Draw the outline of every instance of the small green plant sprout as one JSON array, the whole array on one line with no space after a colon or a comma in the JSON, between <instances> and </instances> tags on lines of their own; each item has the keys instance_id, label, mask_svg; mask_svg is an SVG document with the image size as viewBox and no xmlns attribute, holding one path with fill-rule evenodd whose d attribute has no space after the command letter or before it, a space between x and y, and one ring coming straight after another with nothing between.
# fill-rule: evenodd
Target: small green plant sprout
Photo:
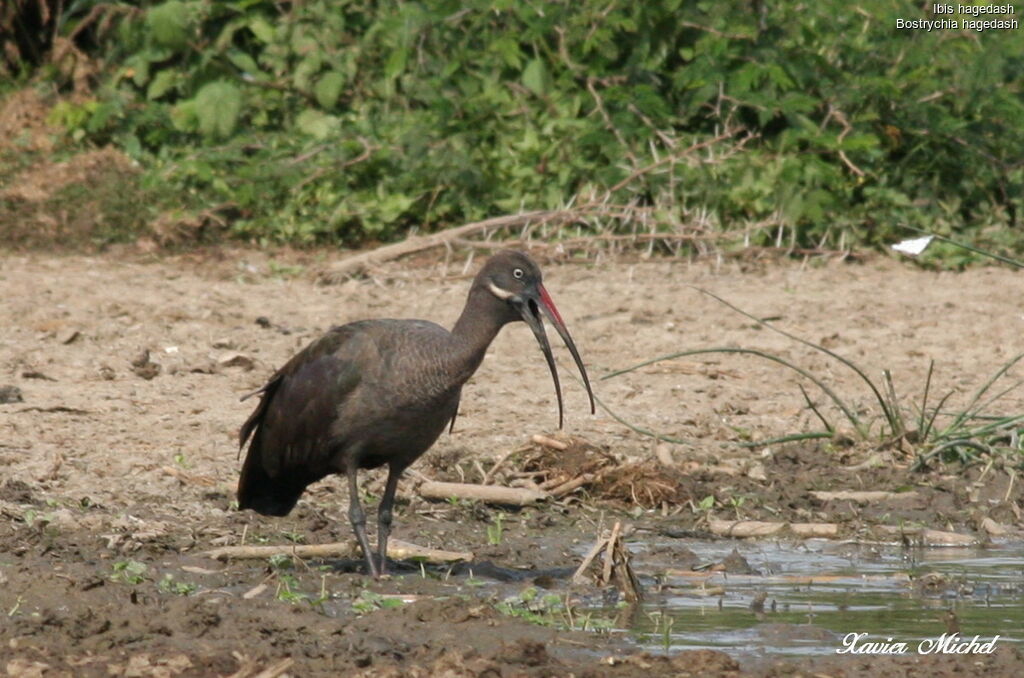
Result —
<instances>
[{"instance_id":1,"label":"small green plant sprout","mask_svg":"<svg viewBox=\"0 0 1024 678\"><path fill-rule=\"evenodd\" d=\"M592 611L582 612L574 611L569 602L568 596L564 598L555 593L543 593L535 587L528 587L516 594L511 595L495 605L495 609L502 614L518 618L536 625L560 629L606 632L615 627L615 620L598 616Z\"/></svg>"},{"instance_id":2,"label":"small green plant sprout","mask_svg":"<svg viewBox=\"0 0 1024 678\"><path fill-rule=\"evenodd\" d=\"M176 581L172 573L165 573L163 577L157 584L158 589L163 593L182 596L188 596L195 592L198 588L196 584L182 581Z\"/></svg>"},{"instance_id":3,"label":"small green plant sprout","mask_svg":"<svg viewBox=\"0 0 1024 678\"><path fill-rule=\"evenodd\" d=\"M488 543L491 545L499 545L502 543L503 531L503 521L505 517L504 513L498 512L494 519L494 524L487 526L487 533Z\"/></svg>"},{"instance_id":4,"label":"small green plant sprout","mask_svg":"<svg viewBox=\"0 0 1024 678\"><path fill-rule=\"evenodd\" d=\"M662 627L662 643L664 651L667 655L671 649L672 629L675 622L675 618L671 616L667 615L664 618L664 623Z\"/></svg>"},{"instance_id":5,"label":"small green plant sprout","mask_svg":"<svg viewBox=\"0 0 1024 678\"><path fill-rule=\"evenodd\" d=\"M740 510L746 500L746 497L741 495L742 496L733 496L729 498L728 503L729 507L733 509L737 520L741 520L741 514Z\"/></svg>"},{"instance_id":6,"label":"small green plant sprout","mask_svg":"<svg viewBox=\"0 0 1024 678\"><path fill-rule=\"evenodd\" d=\"M708 513L713 510L715 503L715 499L714 495L709 495L701 499L697 504L693 504L692 499L690 502L693 513L697 514L700 513Z\"/></svg>"},{"instance_id":7,"label":"small green plant sprout","mask_svg":"<svg viewBox=\"0 0 1024 678\"><path fill-rule=\"evenodd\" d=\"M309 599L309 596L299 590L298 582L293 574L279 573L277 588L275 592L275 598L280 601L295 604L303 602Z\"/></svg>"},{"instance_id":8,"label":"small green plant sprout","mask_svg":"<svg viewBox=\"0 0 1024 678\"><path fill-rule=\"evenodd\" d=\"M301 274L305 271L305 267L301 265L295 265L283 264L272 259L269 263L269 269L272 276L281 279L293 278Z\"/></svg>"},{"instance_id":9,"label":"small green plant sprout","mask_svg":"<svg viewBox=\"0 0 1024 678\"><path fill-rule=\"evenodd\" d=\"M472 588L482 588L488 585L486 580L474 577L471 572L465 583L466 586Z\"/></svg>"},{"instance_id":10,"label":"small green plant sprout","mask_svg":"<svg viewBox=\"0 0 1024 678\"><path fill-rule=\"evenodd\" d=\"M322 611L323 603L330 599L331 595L326 586L326 575L321 574L321 584L319 594L314 596L301 590L298 580L294 575L289 573L279 572L277 576L277 588L275 592L275 598L280 601L295 604L307 603L315 609Z\"/></svg>"},{"instance_id":11,"label":"small green plant sprout","mask_svg":"<svg viewBox=\"0 0 1024 678\"><path fill-rule=\"evenodd\" d=\"M130 559L128 560L115 562L113 565L113 571L110 579L115 582L136 585L140 584L147 579L146 573L148 568L146 564L135 560Z\"/></svg>"},{"instance_id":12,"label":"small green plant sprout","mask_svg":"<svg viewBox=\"0 0 1024 678\"><path fill-rule=\"evenodd\" d=\"M554 596L552 601L546 597L538 598L538 590L534 587L529 587L518 593L507 597L495 606L498 611L505 615L515 617L537 625L551 627L565 627L564 620L560 619L557 613L562 611L560 597Z\"/></svg>"},{"instance_id":13,"label":"small green plant sprout","mask_svg":"<svg viewBox=\"0 0 1024 678\"><path fill-rule=\"evenodd\" d=\"M611 631L615 626L614 620L604 617L596 616L593 611L588 611L578 615L573 621L572 628L576 630L604 633ZM571 612L568 607L566 612Z\"/></svg>"},{"instance_id":14,"label":"small green plant sprout","mask_svg":"<svg viewBox=\"0 0 1024 678\"><path fill-rule=\"evenodd\" d=\"M281 533L282 537L288 541L297 544L302 544L306 543L305 535L297 532L282 531Z\"/></svg>"},{"instance_id":15,"label":"small green plant sprout","mask_svg":"<svg viewBox=\"0 0 1024 678\"><path fill-rule=\"evenodd\" d=\"M268 560L269 565L271 569L279 572L285 570L289 570L294 569L295 564L290 555L280 553L271 556Z\"/></svg>"},{"instance_id":16,"label":"small green plant sprout","mask_svg":"<svg viewBox=\"0 0 1024 678\"><path fill-rule=\"evenodd\" d=\"M42 530L53 521L55 516L53 512L39 512L33 509L26 509L23 515L23 519L27 527L31 528L36 527Z\"/></svg>"},{"instance_id":17,"label":"small green plant sprout","mask_svg":"<svg viewBox=\"0 0 1024 678\"><path fill-rule=\"evenodd\" d=\"M574 615L560 596L553 593L542 594L540 590L532 586L524 589L518 593L507 597L495 606L500 613L519 618L537 625L563 629L581 628L574 623ZM588 617L586 622L592 630L601 625Z\"/></svg>"},{"instance_id":18,"label":"small green plant sprout","mask_svg":"<svg viewBox=\"0 0 1024 678\"><path fill-rule=\"evenodd\" d=\"M188 461L186 455L180 452L174 455L173 459L176 464L183 469L188 469L192 466Z\"/></svg>"},{"instance_id":19,"label":"small green plant sprout","mask_svg":"<svg viewBox=\"0 0 1024 678\"><path fill-rule=\"evenodd\" d=\"M351 607L354 612L361 615L369 613L381 609L400 607L404 605L406 601L402 597L394 596L387 596L367 590L363 590L357 598L352 601Z\"/></svg>"}]
</instances>

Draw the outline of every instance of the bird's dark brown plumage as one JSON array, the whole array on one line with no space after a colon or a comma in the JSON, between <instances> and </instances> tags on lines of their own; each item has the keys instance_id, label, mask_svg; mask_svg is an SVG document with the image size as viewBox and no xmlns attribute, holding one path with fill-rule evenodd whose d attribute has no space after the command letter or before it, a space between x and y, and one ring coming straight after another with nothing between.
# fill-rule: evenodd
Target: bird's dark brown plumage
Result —
<instances>
[{"instance_id":1,"label":"bird's dark brown plumage","mask_svg":"<svg viewBox=\"0 0 1024 678\"><path fill-rule=\"evenodd\" d=\"M547 315L568 345L589 389L589 380L570 337L541 282L541 274L535 263L522 252L502 251L491 258L475 278L462 313L451 332L425 320L365 320L336 327L298 353L259 390L261 401L240 430L240 446L250 441L238 488L239 505L266 515L283 516L290 512L307 486L334 472L348 476L350 495L349 517L373 575L383 571L395 489L399 475L431 446L456 415L462 387L479 366L491 341L506 323L524 319L533 330L548 361L558 391L561 426L561 393L539 314ZM379 571L365 536L365 519L356 490L356 472L361 468L386 466L390 469L378 516Z\"/></svg>"}]
</instances>

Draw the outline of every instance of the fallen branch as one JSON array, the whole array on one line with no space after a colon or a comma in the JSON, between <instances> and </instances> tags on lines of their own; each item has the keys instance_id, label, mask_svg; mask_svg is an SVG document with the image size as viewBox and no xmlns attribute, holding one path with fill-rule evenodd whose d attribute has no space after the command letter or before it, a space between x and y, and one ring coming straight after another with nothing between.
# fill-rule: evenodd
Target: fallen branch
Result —
<instances>
[{"instance_id":1,"label":"fallen branch","mask_svg":"<svg viewBox=\"0 0 1024 678\"><path fill-rule=\"evenodd\" d=\"M468 224L429 235L410 237L400 242L350 256L332 264L320 276L324 282L335 283L360 272L373 265L377 265L425 250L445 245L456 239L494 229L522 226L531 222L545 223L575 221L581 219L583 214L578 210L540 210L493 218Z\"/></svg>"},{"instance_id":2,"label":"fallen branch","mask_svg":"<svg viewBox=\"0 0 1024 678\"><path fill-rule=\"evenodd\" d=\"M545 447L556 450L561 451L568 449L569 445L566 443L541 434L534 434L531 438L532 442Z\"/></svg>"},{"instance_id":3,"label":"fallen branch","mask_svg":"<svg viewBox=\"0 0 1024 678\"><path fill-rule=\"evenodd\" d=\"M977 544L980 540L970 535L953 532L903 526L889 526L883 525L877 527L880 531L890 534L897 534L903 537L914 537L916 542L926 546L968 546Z\"/></svg>"},{"instance_id":4,"label":"fallen branch","mask_svg":"<svg viewBox=\"0 0 1024 678\"><path fill-rule=\"evenodd\" d=\"M809 495L820 501L848 500L860 504L870 504L892 500L905 499L915 499L919 496L917 492L912 491L904 492L874 491L863 491L844 490L840 491L812 491Z\"/></svg>"},{"instance_id":5,"label":"fallen branch","mask_svg":"<svg viewBox=\"0 0 1024 678\"><path fill-rule=\"evenodd\" d=\"M708 522L709 530L717 536L736 537L743 538L773 536L787 526L785 522L741 521L727 521L711 519Z\"/></svg>"},{"instance_id":6,"label":"fallen branch","mask_svg":"<svg viewBox=\"0 0 1024 678\"><path fill-rule=\"evenodd\" d=\"M792 533L798 536L805 537L821 537L830 538L837 537L839 533L839 528L838 524L832 523L790 523L789 528Z\"/></svg>"},{"instance_id":7,"label":"fallen branch","mask_svg":"<svg viewBox=\"0 0 1024 678\"><path fill-rule=\"evenodd\" d=\"M751 521L733 521L719 520L711 518L708 523L710 531L717 536L743 538L773 536L787 530L795 536L804 537L822 537L831 538L839 535L839 526L834 523L798 523Z\"/></svg>"},{"instance_id":8,"label":"fallen branch","mask_svg":"<svg viewBox=\"0 0 1024 678\"><path fill-rule=\"evenodd\" d=\"M420 496L427 499L446 500L451 498L477 500L495 504L515 506L527 506L549 498L549 494L525 488L513 488L500 486L442 482L434 481L425 481L419 485L418 490Z\"/></svg>"},{"instance_id":9,"label":"fallen branch","mask_svg":"<svg viewBox=\"0 0 1024 678\"><path fill-rule=\"evenodd\" d=\"M599 478L600 474L586 473L554 487L549 490L551 495L557 499L574 491L582 486L593 482Z\"/></svg>"},{"instance_id":10,"label":"fallen branch","mask_svg":"<svg viewBox=\"0 0 1024 678\"><path fill-rule=\"evenodd\" d=\"M249 546L237 546L223 547L206 551L204 555L215 560L264 559L280 555L310 558L350 557L360 553L359 545L354 542L337 542L328 544L308 545ZM393 539L388 542L387 557L397 560L415 559L433 563L446 563L462 561L473 561L474 555L470 552L456 552L428 548Z\"/></svg>"}]
</instances>

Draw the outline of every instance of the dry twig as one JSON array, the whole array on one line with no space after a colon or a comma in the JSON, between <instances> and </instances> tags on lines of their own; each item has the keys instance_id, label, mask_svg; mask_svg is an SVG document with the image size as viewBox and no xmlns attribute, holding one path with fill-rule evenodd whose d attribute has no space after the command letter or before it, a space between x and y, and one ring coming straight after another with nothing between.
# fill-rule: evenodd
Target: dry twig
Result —
<instances>
[{"instance_id":1,"label":"dry twig","mask_svg":"<svg viewBox=\"0 0 1024 678\"><path fill-rule=\"evenodd\" d=\"M477 500L497 504L515 506L526 506L547 499L550 495L529 489L464 483L455 483L432 481L426 481L421 484L418 489L420 496L427 499L444 500L451 498Z\"/></svg>"},{"instance_id":2,"label":"dry twig","mask_svg":"<svg viewBox=\"0 0 1024 678\"><path fill-rule=\"evenodd\" d=\"M605 552L601 572L597 579L598 584L604 586L611 585L613 578L628 603L635 603L641 600L642 596L638 581L630 563L630 555L624 541L624 534L630 531L628 526L624 528L620 521L616 521L611 531L599 537L574 574L571 581L575 584L585 583L585 574L600 553Z\"/></svg>"},{"instance_id":3,"label":"dry twig","mask_svg":"<svg viewBox=\"0 0 1024 678\"><path fill-rule=\"evenodd\" d=\"M205 551L204 556L219 560L246 559L264 559L279 555L292 556L298 558L316 558L347 557L359 554L359 546L353 542L339 542L330 544L307 545L252 546L229 546ZM474 555L470 552L456 552L428 548L393 539L388 542L387 556L396 560L417 559L433 563L446 563L462 561L473 561Z\"/></svg>"}]
</instances>

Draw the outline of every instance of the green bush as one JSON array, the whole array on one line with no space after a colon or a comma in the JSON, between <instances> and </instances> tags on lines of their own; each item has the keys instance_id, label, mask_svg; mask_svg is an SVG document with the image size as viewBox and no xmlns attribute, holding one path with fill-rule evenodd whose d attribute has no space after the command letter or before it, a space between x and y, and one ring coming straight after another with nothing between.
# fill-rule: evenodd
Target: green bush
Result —
<instances>
[{"instance_id":1,"label":"green bush","mask_svg":"<svg viewBox=\"0 0 1024 678\"><path fill-rule=\"evenodd\" d=\"M258 241L355 243L399 237L411 228L432 229L525 209L560 207L579 195L598 195L635 175L612 195L613 202L657 208L666 226L701 208L724 230L769 222L755 237L766 244L782 233L797 246L889 242L906 224L1019 250L1022 240L1005 226L1019 225L1024 179L1024 104L1022 31L896 31L896 18L923 18L919 3L904 1L782 3L661 0L617 4L606 0L433 2L304 2L175 0L128 11L116 3L70 2L61 30L73 34L102 67L91 101L58 117L83 144L115 143L145 167L144 184L175 206L233 205L235 234ZM727 130L738 135L699 157L663 160ZM752 136L737 153L729 150L742 135ZM657 171L637 172L662 159Z\"/></svg>"}]
</instances>

